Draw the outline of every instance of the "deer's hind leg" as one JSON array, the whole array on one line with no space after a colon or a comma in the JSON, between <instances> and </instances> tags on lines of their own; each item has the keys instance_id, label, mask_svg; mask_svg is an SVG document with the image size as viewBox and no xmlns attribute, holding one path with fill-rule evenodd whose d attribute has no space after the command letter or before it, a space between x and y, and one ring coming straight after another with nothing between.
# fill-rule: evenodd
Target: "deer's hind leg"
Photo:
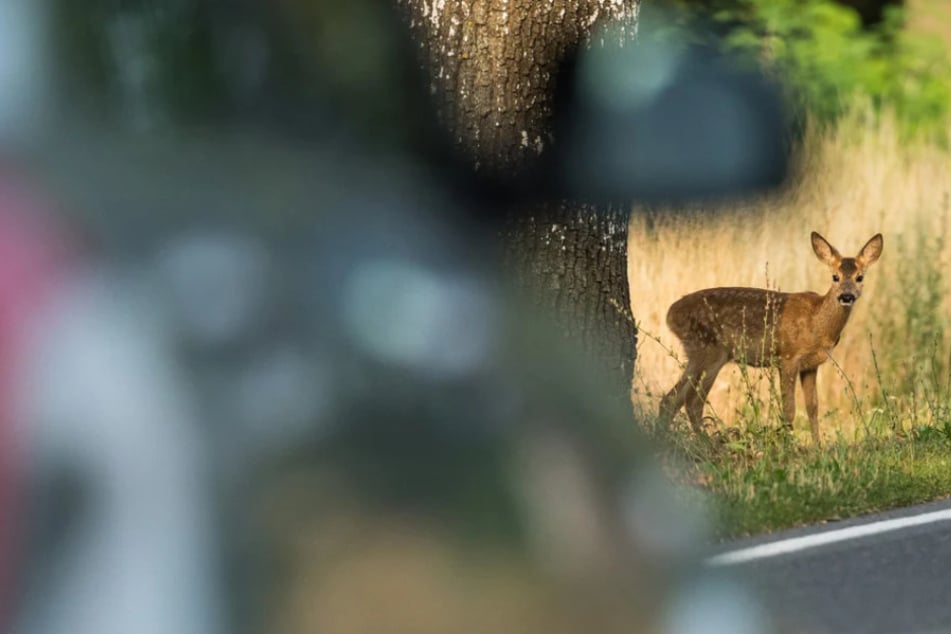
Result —
<instances>
[{"instance_id":1,"label":"deer's hind leg","mask_svg":"<svg viewBox=\"0 0 951 634\"><path fill-rule=\"evenodd\" d=\"M688 417L695 431L701 432L702 409L708 392L720 370L729 358L726 352L713 349L695 349L687 351L688 362L682 376L669 392L662 399L659 410L660 423L664 426L668 426L674 415L680 408L686 406Z\"/></svg>"},{"instance_id":2,"label":"deer's hind leg","mask_svg":"<svg viewBox=\"0 0 951 634\"><path fill-rule=\"evenodd\" d=\"M687 392L685 408L689 419L695 430L699 431L701 428L703 409L710 391L720 371L729 360L729 355L725 350L709 350L704 357L702 371L700 375Z\"/></svg>"},{"instance_id":3,"label":"deer's hind leg","mask_svg":"<svg viewBox=\"0 0 951 634\"><path fill-rule=\"evenodd\" d=\"M662 399L659 408L659 412L658 416L660 425L665 428L669 427L671 421L678 410L685 405L687 395L687 391L691 385L689 365L688 360L688 367L674 386Z\"/></svg>"},{"instance_id":4,"label":"deer's hind leg","mask_svg":"<svg viewBox=\"0 0 951 634\"><path fill-rule=\"evenodd\" d=\"M670 427L670 422L679 409L687 402L687 394L694 382L694 375L700 365L688 349L687 354L687 364L680 378L661 400L658 415L659 421L662 426L666 427Z\"/></svg>"}]
</instances>

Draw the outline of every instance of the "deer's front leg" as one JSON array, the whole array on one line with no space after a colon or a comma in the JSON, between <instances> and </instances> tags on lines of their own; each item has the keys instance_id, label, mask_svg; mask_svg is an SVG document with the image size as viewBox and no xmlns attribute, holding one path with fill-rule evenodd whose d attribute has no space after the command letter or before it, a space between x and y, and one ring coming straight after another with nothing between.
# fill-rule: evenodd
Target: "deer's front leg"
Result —
<instances>
[{"instance_id":1,"label":"deer's front leg","mask_svg":"<svg viewBox=\"0 0 951 634\"><path fill-rule=\"evenodd\" d=\"M817 446L821 445L819 436L818 419L817 373L817 367L810 370L804 370L800 372L800 380L802 385L806 409L810 424L812 435Z\"/></svg>"},{"instance_id":2,"label":"deer's front leg","mask_svg":"<svg viewBox=\"0 0 951 634\"><path fill-rule=\"evenodd\" d=\"M796 379L798 372L798 361L791 360L783 360L780 366L780 383L783 413L783 423L786 428L791 429L795 418L796 409L795 398L795 389Z\"/></svg>"}]
</instances>

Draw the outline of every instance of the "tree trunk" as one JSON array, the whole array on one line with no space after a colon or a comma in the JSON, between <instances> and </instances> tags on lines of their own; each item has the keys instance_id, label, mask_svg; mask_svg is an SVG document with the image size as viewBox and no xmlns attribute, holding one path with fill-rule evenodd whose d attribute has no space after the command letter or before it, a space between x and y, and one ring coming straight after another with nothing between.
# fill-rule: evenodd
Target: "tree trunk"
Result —
<instances>
[{"instance_id":1,"label":"tree trunk","mask_svg":"<svg viewBox=\"0 0 951 634\"><path fill-rule=\"evenodd\" d=\"M636 33L638 0L474 0L468 3L439 0L396 0L407 12L410 26L428 62L438 115L477 170L498 170L508 174L519 171L551 142L550 124L555 73L564 56L589 43L598 25L609 21L618 26L622 38L633 39ZM628 396L636 347L636 330L628 314L629 296L626 271L628 210L620 207L598 207L574 201L563 201L514 210L505 230L506 250L516 267L516 280L533 292L544 308L551 308L564 333L581 343L615 380L618 394Z\"/></svg>"},{"instance_id":2,"label":"tree trunk","mask_svg":"<svg viewBox=\"0 0 951 634\"><path fill-rule=\"evenodd\" d=\"M580 345L609 372L607 379L618 382L612 386L619 397L629 395L636 349L636 331L628 308L630 304L627 274L627 232L629 209L619 206L595 207L564 201L547 205L532 216L515 216L510 220L505 236L510 260L523 278L518 280L520 286L534 292L535 299L545 308L553 311L564 334Z\"/></svg>"}]
</instances>

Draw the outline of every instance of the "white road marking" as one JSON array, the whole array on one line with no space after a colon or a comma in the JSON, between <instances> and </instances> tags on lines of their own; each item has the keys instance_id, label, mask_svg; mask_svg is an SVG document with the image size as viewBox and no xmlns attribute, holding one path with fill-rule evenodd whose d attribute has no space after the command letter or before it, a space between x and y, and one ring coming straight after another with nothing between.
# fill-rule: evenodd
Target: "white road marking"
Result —
<instances>
[{"instance_id":1,"label":"white road marking","mask_svg":"<svg viewBox=\"0 0 951 634\"><path fill-rule=\"evenodd\" d=\"M912 516L885 520L777 541L727 552L709 558L704 562L708 566L722 566L743 563L759 559L763 559L810 549L825 545L931 523L951 520L951 508Z\"/></svg>"}]
</instances>

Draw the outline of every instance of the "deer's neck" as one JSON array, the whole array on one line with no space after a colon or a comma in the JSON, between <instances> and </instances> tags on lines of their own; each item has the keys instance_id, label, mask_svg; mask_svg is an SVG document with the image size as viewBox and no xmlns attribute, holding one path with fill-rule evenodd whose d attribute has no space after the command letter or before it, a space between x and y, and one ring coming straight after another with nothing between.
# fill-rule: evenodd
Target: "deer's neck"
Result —
<instances>
[{"instance_id":1,"label":"deer's neck","mask_svg":"<svg viewBox=\"0 0 951 634\"><path fill-rule=\"evenodd\" d=\"M851 314L852 306L843 306L838 300L835 294L831 290L824 296L815 318L817 329L830 338L836 343Z\"/></svg>"}]
</instances>

